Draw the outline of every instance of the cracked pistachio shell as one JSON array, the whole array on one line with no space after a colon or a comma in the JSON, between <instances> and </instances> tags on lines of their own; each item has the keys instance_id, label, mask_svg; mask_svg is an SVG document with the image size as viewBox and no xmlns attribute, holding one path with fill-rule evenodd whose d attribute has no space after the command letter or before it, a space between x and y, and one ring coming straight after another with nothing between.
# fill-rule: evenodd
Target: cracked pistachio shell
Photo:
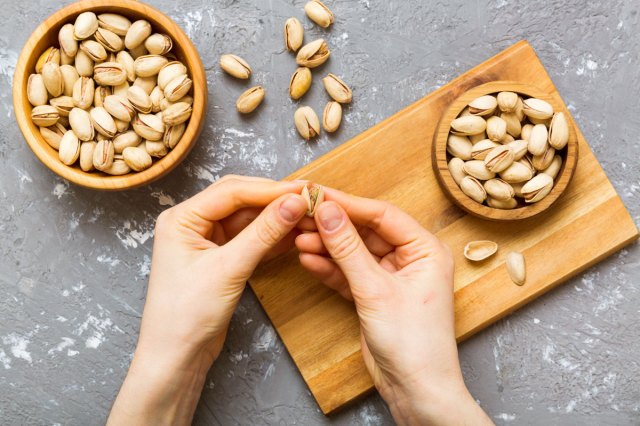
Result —
<instances>
[{"instance_id":1,"label":"cracked pistachio shell","mask_svg":"<svg viewBox=\"0 0 640 426\"><path fill-rule=\"evenodd\" d=\"M135 110L129 101L125 97L118 95L109 95L104 99L103 106L107 111L111 115L115 118L122 121L129 122L134 118L136 114Z\"/></svg>"},{"instance_id":2,"label":"cracked pistachio shell","mask_svg":"<svg viewBox=\"0 0 640 426\"><path fill-rule=\"evenodd\" d=\"M507 144L512 150L514 153L514 161L517 161L524 157L528 152L528 142L525 140L515 140Z\"/></svg>"},{"instance_id":3,"label":"cracked pistachio shell","mask_svg":"<svg viewBox=\"0 0 640 426\"><path fill-rule=\"evenodd\" d=\"M506 210L514 209L518 206L518 202L515 198L511 198L507 200L498 200L489 196L488 196L486 201L488 206L494 208Z\"/></svg>"},{"instance_id":4,"label":"cracked pistachio shell","mask_svg":"<svg viewBox=\"0 0 640 426\"><path fill-rule=\"evenodd\" d=\"M50 95L55 98L62 95L64 91L64 80L62 74L60 70L60 66L54 62L47 62L42 69L42 77L46 88Z\"/></svg>"},{"instance_id":5,"label":"cracked pistachio shell","mask_svg":"<svg viewBox=\"0 0 640 426\"><path fill-rule=\"evenodd\" d=\"M31 114L31 118L33 122L36 126L43 127L47 127L55 125L58 121L60 117L58 110L54 106L48 105L41 105L33 108Z\"/></svg>"},{"instance_id":6,"label":"cracked pistachio shell","mask_svg":"<svg viewBox=\"0 0 640 426\"><path fill-rule=\"evenodd\" d=\"M307 183L303 188L301 194L307 204L307 210L306 215L310 217L314 216L318 206L324 201L324 188L320 185L312 183Z\"/></svg>"},{"instance_id":7,"label":"cracked pistachio shell","mask_svg":"<svg viewBox=\"0 0 640 426\"><path fill-rule=\"evenodd\" d=\"M112 116L102 107L94 107L90 112L90 116L92 124L95 130L99 133L108 138L113 138L117 132L117 128L114 120Z\"/></svg>"},{"instance_id":8,"label":"cracked pistachio shell","mask_svg":"<svg viewBox=\"0 0 640 426\"><path fill-rule=\"evenodd\" d=\"M113 142L110 140L102 140L96 143L93 155L93 165L97 170L104 171L109 169L112 165L114 161L114 156L115 154Z\"/></svg>"},{"instance_id":9,"label":"cracked pistachio shell","mask_svg":"<svg viewBox=\"0 0 640 426\"><path fill-rule=\"evenodd\" d=\"M498 249L498 244L492 241L484 240L482 241L476 241L470 242L465 246L464 251L464 255L468 260L475 261L481 261L486 259L490 257L496 253Z\"/></svg>"},{"instance_id":10,"label":"cracked pistachio shell","mask_svg":"<svg viewBox=\"0 0 640 426\"><path fill-rule=\"evenodd\" d=\"M147 93L142 87L138 86L131 86L127 91L127 98L129 102L133 107L133 108L139 112L147 114L151 112L152 108L152 102L150 97Z\"/></svg>"},{"instance_id":11,"label":"cracked pistachio shell","mask_svg":"<svg viewBox=\"0 0 640 426\"><path fill-rule=\"evenodd\" d=\"M155 113L161 111L161 102L164 98L164 94L162 90L159 86L156 86L152 91L149 97L151 101L152 105L152 112Z\"/></svg>"},{"instance_id":12,"label":"cracked pistachio shell","mask_svg":"<svg viewBox=\"0 0 640 426\"><path fill-rule=\"evenodd\" d=\"M499 116L506 122L506 127L507 135L510 135L514 137L519 137L521 133L522 127L521 123L518 119L515 113L503 113Z\"/></svg>"},{"instance_id":13,"label":"cracked pistachio shell","mask_svg":"<svg viewBox=\"0 0 640 426\"><path fill-rule=\"evenodd\" d=\"M92 121L89 112L83 109L79 108L74 108L70 111L69 118L70 127L81 141L88 141L94 139L94 129Z\"/></svg>"},{"instance_id":14,"label":"cracked pistachio shell","mask_svg":"<svg viewBox=\"0 0 640 426\"><path fill-rule=\"evenodd\" d=\"M59 32L58 36L58 40L60 47L61 51L65 53L68 57L74 57L78 52L78 41L74 37L74 25L69 23L62 26Z\"/></svg>"},{"instance_id":15,"label":"cracked pistachio shell","mask_svg":"<svg viewBox=\"0 0 640 426\"><path fill-rule=\"evenodd\" d=\"M479 203L483 203L487 196L486 192L481 182L477 179L471 176L466 176L461 180L460 187L463 193L475 201Z\"/></svg>"},{"instance_id":16,"label":"cracked pistachio shell","mask_svg":"<svg viewBox=\"0 0 640 426\"><path fill-rule=\"evenodd\" d=\"M168 154L168 150L162 141L154 141L146 140L144 144L145 149L150 156L158 158L162 158Z\"/></svg>"},{"instance_id":17,"label":"cracked pistachio shell","mask_svg":"<svg viewBox=\"0 0 640 426\"><path fill-rule=\"evenodd\" d=\"M46 127L40 127L39 130L41 135L48 145L57 150L59 150L60 142L66 130L60 123L57 123L52 126Z\"/></svg>"},{"instance_id":18,"label":"cracked pistachio shell","mask_svg":"<svg viewBox=\"0 0 640 426\"><path fill-rule=\"evenodd\" d=\"M60 65L61 57L60 55L61 53L59 49L54 47L49 47L41 54L37 61L35 69L37 73L41 73L44 65L49 62L53 62Z\"/></svg>"},{"instance_id":19,"label":"cracked pistachio shell","mask_svg":"<svg viewBox=\"0 0 640 426\"><path fill-rule=\"evenodd\" d=\"M499 142L505 137L507 130L507 123L501 118L497 116L493 116L487 119L486 132L489 139L495 142Z\"/></svg>"},{"instance_id":20,"label":"cracked pistachio shell","mask_svg":"<svg viewBox=\"0 0 640 426\"><path fill-rule=\"evenodd\" d=\"M330 55L330 51L326 42L322 39L318 39L303 46L298 52L296 58L296 64L310 68L314 68L322 64L327 61Z\"/></svg>"},{"instance_id":21,"label":"cracked pistachio shell","mask_svg":"<svg viewBox=\"0 0 640 426\"><path fill-rule=\"evenodd\" d=\"M537 175L530 180L523 186L521 191L526 203L534 203L540 201L550 193L553 187L553 178L546 174L542 173Z\"/></svg>"},{"instance_id":22,"label":"cracked pistachio shell","mask_svg":"<svg viewBox=\"0 0 640 426\"><path fill-rule=\"evenodd\" d=\"M473 146L469 140L468 137L449 134L447 142L447 152L454 157L456 157L466 161L470 160L472 158L472 154L471 154Z\"/></svg>"},{"instance_id":23,"label":"cracked pistachio shell","mask_svg":"<svg viewBox=\"0 0 640 426\"><path fill-rule=\"evenodd\" d=\"M299 133L304 139L309 140L319 135L320 133L320 123L318 117L313 109L308 106L304 106L297 109L294 115L294 123Z\"/></svg>"},{"instance_id":24,"label":"cracked pistachio shell","mask_svg":"<svg viewBox=\"0 0 640 426\"><path fill-rule=\"evenodd\" d=\"M123 68L125 72L127 77L127 81L133 83L136 77L135 72L135 67L134 65L135 61L129 53L125 51L119 51L116 56L116 62L120 64Z\"/></svg>"},{"instance_id":25,"label":"cracked pistachio shell","mask_svg":"<svg viewBox=\"0 0 640 426\"><path fill-rule=\"evenodd\" d=\"M240 113L247 114L252 112L260 105L263 100L265 95L265 91L263 87L259 86L255 86L247 90L240 95L236 102L236 108ZM184 103L178 103L172 105L165 109L165 113L180 104L188 106L188 104ZM190 105L189 110L190 112Z\"/></svg>"},{"instance_id":26,"label":"cracked pistachio shell","mask_svg":"<svg viewBox=\"0 0 640 426\"><path fill-rule=\"evenodd\" d=\"M73 99L69 96L59 96L61 97L54 98L50 100L50 105L56 108L61 117L68 117L70 112L75 106Z\"/></svg>"},{"instance_id":27,"label":"cracked pistachio shell","mask_svg":"<svg viewBox=\"0 0 640 426\"><path fill-rule=\"evenodd\" d=\"M114 159L113 164L107 169L103 170L104 173L115 176L119 176L127 174L131 172L131 170L127 164L125 163L123 159Z\"/></svg>"},{"instance_id":28,"label":"cracked pistachio shell","mask_svg":"<svg viewBox=\"0 0 640 426\"><path fill-rule=\"evenodd\" d=\"M80 154L80 142L78 138L72 130L68 130L62 137L60 141L59 150L58 155L61 162L66 165L73 165L77 160Z\"/></svg>"},{"instance_id":29,"label":"cracked pistachio shell","mask_svg":"<svg viewBox=\"0 0 640 426\"><path fill-rule=\"evenodd\" d=\"M491 179L495 177L495 173L489 170L483 160L471 160L464 163L464 171L469 175L477 179L482 180L486 180Z\"/></svg>"},{"instance_id":30,"label":"cracked pistachio shell","mask_svg":"<svg viewBox=\"0 0 640 426\"><path fill-rule=\"evenodd\" d=\"M494 173L498 173L504 170L510 166L514 161L514 154L512 149L507 145L501 145L494 148L488 153L484 161L487 169Z\"/></svg>"},{"instance_id":31,"label":"cracked pistachio shell","mask_svg":"<svg viewBox=\"0 0 640 426\"><path fill-rule=\"evenodd\" d=\"M160 107L161 111L163 111L167 109L167 108L175 103L170 101L165 98L160 101ZM191 96L185 96L181 98L176 102L178 102L184 102L193 105L193 97Z\"/></svg>"},{"instance_id":32,"label":"cracked pistachio shell","mask_svg":"<svg viewBox=\"0 0 640 426\"><path fill-rule=\"evenodd\" d=\"M304 36L304 30L302 25L300 21L295 17L291 17L285 22L284 29L284 38L285 46L288 51L296 52L302 45Z\"/></svg>"},{"instance_id":33,"label":"cracked pistachio shell","mask_svg":"<svg viewBox=\"0 0 640 426\"><path fill-rule=\"evenodd\" d=\"M114 33L109 30L102 28L98 28L94 36L97 41L109 52L118 52L123 50L124 46L123 42L120 36Z\"/></svg>"},{"instance_id":34,"label":"cracked pistachio shell","mask_svg":"<svg viewBox=\"0 0 640 426\"><path fill-rule=\"evenodd\" d=\"M569 127L565 116L563 112L555 113L551 121L549 129L549 144L554 148L558 150L562 149L567 145L569 138Z\"/></svg>"},{"instance_id":35,"label":"cracked pistachio shell","mask_svg":"<svg viewBox=\"0 0 640 426\"><path fill-rule=\"evenodd\" d=\"M104 13L97 16L98 24L100 28L106 29L120 36L125 36L127 32L131 25L131 21L127 18L121 15L110 13Z\"/></svg>"},{"instance_id":36,"label":"cracked pistachio shell","mask_svg":"<svg viewBox=\"0 0 640 426\"><path fill-rule=\"evenodd\" d=\"M79 75L83 77L90 77L93 75L94 63L90 56L83 51L79 50L75 58L75 67Z\"/></svg>"},{"instance_id":37,"label":"cracked pistachio shell","mask_svg":"<svg viewBox=\"0 0 640 426\"><path fill-rule=\"evenodd\" d=\"M139 86L143 88L147 94L150 94L157 84L157 76L152 76L148 77L137 77L134 82L132 86Z\"/></svg>"},{"instance_id":38,"label":"cracked pistachio shell","mask_svg":"<svg viewBox=\"0 0 640 426\"><path fill-rule=\"evenodd\" d=\"M304 8L305 12L310 19L323 28L328 28L334 21L334 15L328 7L318 0L311 0L306 4Z\"/></svg>"},{"instance_id":39,"label":"cracked pistachio shell","mask_svg":"<svg viewBox=\"0 0 640 426\"><path fill-rule=\"evenodd\" d=\"M137 147L142 142L142 138L133 130L129 130L116 136L113 140L115 154L121 154L125 148L130 147Z\"/></svg>"},{"instance_id":40,"label":"cracked pistachio shell","mask_svg":"<svg viewBox=\"0 0 640 426\"><path fill-rule=\"evenodd\" d=\"M483 139L474 144L472 147L470 154L471 159L478 160L484 160L489 152L496 147L500 146L500 144L492 141L488 139Z\"/></svg>"},{"instance_id":41,"label":"cracked pistachio shell","mask_svg":"<svg viewBox=\"0 0 640 426\"><path fill-rule=\"evenodd\" d=\"M79 162L80 167L83 171L88 172L94 170L93 159L94 152L97 144L93 141L87 141L89 142L84 142L80 145Z\"/></svg>"},{"instance_id":42,"label":"cracked pistachio shell","mask_svg":"<svg viewBox=\"0 0 640 426\"><path fill-rule=\"evenodd\" d=\"M89 58L95 62L101 62L106 60L108 55L104 47L99 43L94 40L85 40L80 43L80 50L86 54Z\"/></svg>"},{"instance_id":43,"label":"cracked pistachio shell","mask_svg":"<svg viewBox=\"0 0 640 426\"><path fill-rule=\"evenodd\" d=\"M550 119L553 114L553 107L547 102L543 100L535 98L530 98L523 101L523 111L526 116L534 119L543 120Z\"/></svg>"},{"instance_id":44,"label":"cracked pistachio shell","mask_svg":"<svg viewBox=\"0 0 640 426\"><path fill-rule=\"evenodd\" d=\"M42 75L38 74L31 74L28 79L27 88L27 97L29 101L32 106L37 106L46 105L48 100L48 92L44 83Z\"/></svg>"},{"instance_id":45,"label":"cracked pistachio shell","mask_svg":"<svg viewBox=\"0 0 640 426\"><path fill-rule=\"evenodd\" d=\"M323 118L322 122L324 130L330 133L335 132L339 127L341 123L342 117L342 107L339 102L331 101L327 103L323 112Z\"/></svg>"},{"instance_id":46,"label":"cracked pistachio shell","mask_svg":"<svg viewBox=\"0 0 640 426\"><path fill-rule=\"evenodd\" d=\"M144 139L151 141L158 141L163 138L165 130L165 126L160 117L152 114L138 114L132 122L133 130Z\"/></svg>"},{"instance_id":47,"label":"cracked pistachio shell","mask_svg":"<svg viewBox=\"0 0 640 426\"><path fill-rule=\"evenodd\" d=\"M171 102L176 102L183 97L190 91L193 84L192 80L185 74L176 77L169 82L165 87L163 92L166 99Z\"/></svg>"},{"instance_id":48,"label":"cracked pistachio shell","mask_svg":"<svg viewBox=\"0 0 640 426\"><path fill-rule=\"evenodd\" d=\"M475 99L469 103L469 111L472 115L483 116L487 116L492 114L495 110L497 106L497 101L495 97L491 95L485 95L479 97Z\"/></svg>"},{"instance_id":49,"label":"cracked pistachio shell","mask_svg":"<svg viewBox=\"0 0 640 426\"><path fill-rule=\"evenodd\" d=\"M507 182L511 184L516 183L525 182L531 179L534 173L533 169L527 166L519 161L512 164L506 169L500 173L500 178Z\"/></svg>"},{"instance_id":50,"label":"cracked pistachio shell","mask_svg":"<svg viewBox=\"0 0 640 426\"><path fill-rule=\"evenodd\" d=\"M92 104L94 100L95 89L94 88L94 79L87 77L80 77L74 84L72 92L72 96L75 106L82 109L88 109Z\"/></svg>"},{"instance_id":51,"label":"cracked pistachio shell","mask_svg":"<svg viewBox=\"0 0 640 426\"><path fill-rule=\"evenodd\" d=\"M185 131L186 127L186 123L182 123L177 125L171 126L167 128L164 135L163 140L164 145L169 149L173 149L178 143L182 137Z\"/></svg>"},{"instance_id":52,"label":"cracked pistachio shell","mask_svg":"<svg viewBox=\"0 0 640 426\"><path fill-rule=\"evenodd\" d=\"M63 94L66 96L72 96L73 92L73 87L75 83L80 77L77 71L74 66L66 64L60 66L60 72L61 72L64 84L64 89Z\"/></svg>"},{"instance_id":53,"label":"cracked pistachio shell","mask_svg":"<svg viewBox=\"0 0 640 426\"><path fill-rule=\"evenodd\" d=\"M150 54L164 55L170 51L173 46L172 38L165 34L155 33L150 36L145 40L144 45Z\"/></svg>"},{"instance_id":54,"label":"cracked pistachio shell","mask_svg":"<svg viewBox=\"0 0 640 426\"><path fill-rule=\"evenodd\" d=\"M458 186L460 186L462 180L467 175L464 169L464 162L461 158L454 157L449 161L448 166L449 171L452 177Z\"/></svg>"},{"instance_id":55,"label":"cracked pistachio shell","mask_svg":"<svg viewBox=\"0 0 640 426\"><path fill-rule=\"evenodd\" d=\"M308 91L311 86L312 80L312 75L310 69L306 67L299 67L293 74L290 80L289 87L289 94L292 99L297 100L301 98Z\"/></svg>"},{"instance_id":56,"label":"cracked pistachio shell","mask_svg":"<svg viewBox=\"0 0 640 426\"><path fill-rule=\"evenodd\" d=\"M519 252L510 252L507 256L505 261L506 265L507 271L511 279L516 285L521 286L525 283L526 279L526 268L525 259L523 254Z\"/></svg>"},{"instance_id":57,"label":"cracked pistachio shell","mask_svg":"<svg viewBox=\"0 0 640 426\"><path fill-rule=\"evenodd\" d=\"M192 107L187 103L179 102L172 105L168 108L162 113L162 120L167 127L178 125L183 123L187 121L191 115L192 111Z\"/></svg>"},{"instance_id":58,"label":"cracked pistachio shell","mask_svg":"<svg viewBox=\"0 0 640 426\"><path fill-rule=\"evenodd\" d=\"M506 201L514 197L515 193L513 187L508 183L503 180L498 178L494 178L486 181L484 185L485 190L489 196L496 200L502 201Z\"/></svg>"},{"instance_id":59,"label":"cracked pistachio shell","mask_svg":"<svg viewBox=\"0 0 640 426\"><path fill-rule=\"evenodd\" d=\"M76 40L82 40L86 39L90 37L95 33L98 28L98 21L95 13L91 12L83 12L77 17L75 22L73 26L73 35Z\"/></svg>"},{"instance_id":60,"label":"cracked pistachio shell","mask_svg":"<svg viewBox=\"0 0 640 426\"><path fill-rule=\"evenodd\" d=\"M112 88L109 86L99 86L95 89L94 94L94 101L93 105L97 107L102 107L107 96L110 96L112 93Z\"/></svg>"},{"instance_id":61,"label":"cracked pistachio shell","mask_svg":"<svg viewBox=\"0 0 640 426\"><path fill-rule=\"evenodd\" d=\"M122 65L117 62L103 62L94 66L94 78L96 83L103 86L117 86L127 82L127 74Z\"/></svg>"},{"instance_id":62,"label":"cracked pistachio shell","mask_svg":"<svg viewBox=\"0 0 640 426\"><path fill-rule=\"evenodd\" d=\"M344 104L352 102L352 91L340 78L333 74L329 73L327 77L323 78L323 84L328 94L336 101Z\"/></svg>"},{"instance_id":63,"label":"cracked pistachio shell","mask_svg":"<svg viewBox=\"0 0 640 426\"><path fill-rule=\"evenodd\" d=\"M142 77L149 77L157 75L162 67L168 63L168 59L164 56L153 54L139 56L134 62L134 69L137 76Z\"/></svg>"},{"instance_id":64,"label":"cracked pistachio shell","mask_svg":"<svg viewBox=\"0 0 640 426\"><path fill-rule=\"evenodd\" d=\"M562 159L559 155L555 155L552 161L549 166L545 169L540 172L549 175L552 179L556 178L562 166Z\"/></svg>"},{"instance_id":65,"label":"cracked pistachio shell","mask_svg":"<svg viewBox=\"0 0 640 426\"><path fill-rule=\"evenodd\" d=\"M164 65L159 72L157 80L157 85L162 91L170 81L179 76L187 74L187 68L181 62L177 61L173 61Z\"/></svg>"},{"instance_id":66,"label":"cracked pistachio shell","mask_svg":"<svg viewBox=\"0 0 640 426\"><path fill-rule=\"evenodd\" d=\"M530 135L529 140L528 149L531 154L535 156L543 154L547 148L548 144L547 139L548 135L546 126L543 124L536 124L533 128Z\"/></svg>"},{"instance_id":67,"label":"cracked pistachio shell","mask_svg":"<svg viewBox=\"0 0 640 426\"><path fill-rule=\"evenodd\" d=\"M526 124L522 126L522 128L520 138L523 140L529 141L530 140L530 136L534 126L533 124Z\"/></svg>"},{"instance_id":68,"label":"cracked pistachio shell","mask_svg":"<svg viewBox=\"0 0 640 426\"><path fill-rule=\"evenodd\" d=\"M148 154L146 150L141 148L135 147L127 147L122 151L123 158L127 165L133 170L139 172L144 170L148 168L152 165L152 157Z\"/></svg>"},{"instance_id":69,"label":"cracked pistachio shell","mask_svg":"<svg viewBox=\"0 0 640 426\"><path fill-rule=\"evenodd\" d=\"M533 166L536 170L541 171L547 169L551 164L556 154L556 150L551 146L547 146L547 148L544 153L538 156L533 156L531 161Z\"/></svg>"},{"instance_id":70,"label":"cracked pistachio shell","mask_svg":"<svg viewBox=\"0 0 640 426\"><path fill-rule=\"evenodd\" d=\"M126 48L130 50L140 47L144 42L152 33L152 29L151 25L148 21L144 20L139 20L132 23L128 29L125 38L124 43Z\"/></svg>"},{"instance_id":71,"label":"cracked pistachio shell","mask_svg":"<svg viewBox=\"0 0 640 426\"><path fill-rule=\"evenodd\" d=\"M240 57L236 55L230 54L225 54L220 57L219 63L222 69L230 75L239 79L248 79L251 75L252 71L249 65L245 60Z\"/></svg>"},{"instance_id":72,"label":"cracked pistachio shell","mask_svg":"<svg viewBox=\"0 0 640 426\"><path fill-rule=\"evenodd\" d=\"M519 96L513 92L500 92L497 96L497 104L501 111L508 113L514 112L518 103Z\"/></svg>"},{"instance_id":73,"label":"cracked pistachio shell","mask_svg":"<svg viewBox=\"0 0 640 426\"><path fill-rule=\"evenodd\" d=\"M482 117L470 115L461 116L452 121L451 126L451 133L461 136L466 136L473 135L481 133L485 131L487 127L487 123Z\"/></svg>"}]
</instances>

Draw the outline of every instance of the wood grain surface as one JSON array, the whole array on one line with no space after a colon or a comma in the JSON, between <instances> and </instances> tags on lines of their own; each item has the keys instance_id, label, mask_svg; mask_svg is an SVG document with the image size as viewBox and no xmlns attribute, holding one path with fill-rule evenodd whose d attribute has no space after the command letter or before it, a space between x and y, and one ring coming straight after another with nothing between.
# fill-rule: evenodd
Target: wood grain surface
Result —
<instances>
[{"instance_id":1,"label":"wood grain surface","mask_svg":"<svg viewBox=\"0 0 640 426\"><path fill-rule=\"evenodd\" d=\"M515 222L492 222L466 214L448 199L440 188L431 165L432 137L442 113L457 96L471 88L490 81L511 80L532 84L547 93L557 95L555 87L530 45L521 41L434 92L291 175L290 179L306 179L362 196L390 201L402 208L449 245L453 250L456 264L455 289L456 336L460 342L638 238L638 230L579 130L575 127L579 143L579 159L573 180L562 197L547 211L537 217ZM353 305L317 282L300 265L295 251L262 265L251 280L251 285L323 412L329 414L372 390L372 382L362 362L359 339L359 326ZM463 247L469 240L492 239L500 244L498 254L483 263L471 265L463 256ZM520 288L510 281L504 263L505 255L512 250L523 252L527 262L527 283Z\"/></svg>"}]
</instances>

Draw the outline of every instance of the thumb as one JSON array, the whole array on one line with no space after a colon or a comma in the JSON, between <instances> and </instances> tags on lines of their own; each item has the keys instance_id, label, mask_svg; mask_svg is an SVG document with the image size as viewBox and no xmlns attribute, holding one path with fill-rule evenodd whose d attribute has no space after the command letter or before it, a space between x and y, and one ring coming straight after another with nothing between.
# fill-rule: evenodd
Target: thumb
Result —
<instances>
[{"instance_id":1,"label":"thumb","mask_svg":"<svg viewBox=\"0 0 640 426\"><path fill-rule=\"evenodd\" d=\"M245 228L233 239L223 246L234 259L234 264L232 268L239 266L243 274L248 278L261 260L288 234L293 230L306 211L307 203L301 195L293 194L286 194L273 201L262 211L258 217Z\"/></svg>"},{"instance_id":2,"label":"thumb","mask_svg":"<svg viewBox=\"0 0 640 426\"><path fill-rule=\"evenodd\" d=\"M355 227L342 207L331 201L326 201L317 206L315 218L321 238L327 250L335 262L344 274L352 288L369 284L378 279L380 267L366 247Z\"/></svg>"}]
</instances>

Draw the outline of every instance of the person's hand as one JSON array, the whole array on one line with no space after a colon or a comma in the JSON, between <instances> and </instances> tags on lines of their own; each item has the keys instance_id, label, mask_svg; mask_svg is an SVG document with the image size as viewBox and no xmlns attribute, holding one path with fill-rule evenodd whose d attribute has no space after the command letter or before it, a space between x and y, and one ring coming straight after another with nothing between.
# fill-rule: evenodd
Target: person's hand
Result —
<instances>
[{"instance_id":1,"label":"person's hand","mask_svg":"<svg viewBox=\"0 0 640 426\"><path fill-rule=\"evenodd\" d=\"M276 182L264 179L228 175L192 198L163 212L157 220L150 277L138 344L129 372L109 418L109 424L154 423L189 423L198 400L207 371L221 351L229 323L249 277L263 258L275 255L291 248L298 232L295 227L306 211L306 202L299 194L304 184L300 182Z\"/></svg>"},{"instance_id":2,"label":"person's hand","mask_svg":"<svg viewBox=\"0 0 640 426\"><path fill-rule=\"evenodd\" d=\"M318 206L313 225L306 218L300 225L309 232L297 236L296 245L300 251L300 263L326 285L354 302L360 321L363 358L377 388L390 407L395 419L401 424L455 424L468 422L472 424L491 423L467 391L460 369L454 332L453 287L453 261L449 248L404 212L388 203L351 196L326 188L324 202Z\"/></svg>"}]
</instances>

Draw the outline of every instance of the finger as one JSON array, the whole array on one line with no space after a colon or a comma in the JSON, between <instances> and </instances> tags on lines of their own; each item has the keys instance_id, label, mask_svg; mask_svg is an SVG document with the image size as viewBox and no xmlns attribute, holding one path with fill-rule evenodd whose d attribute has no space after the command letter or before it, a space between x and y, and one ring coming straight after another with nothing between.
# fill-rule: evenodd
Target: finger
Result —
<instances>
[{"instance_id":1,"label":"finger","mask_svg":"<svg viewBox=\"0 0 640 426\"><path fill-rule=\"evenodd\" d=\"M370 252L377 258L383 257L392 251L395 248L387 243L368 228L363 228L363 230L359 231L365 245ZM323 255L327 255L328 252L321 238L319 233L316 232L300 234L296 239L296 246L300 251Z\"/></svg>"},{"instance_id":2,"label":"finger","mask_svg":"<svg viewBox=\"0 0 640 426\"><path fill-rule=\"evenodd\" d=\"M362 227L359 232L365 244L369 251L379 257L382 257L393 251L395 247L387 242L374 231L366 227Z\"/></svg>"},{"instance_id":3,"label":"finger","mask_svg":"<svg viewBox=\"0 0 640 426\"><path fill-rule=\"evenodd\" d=\"M257 218L224 246L226 252L231 258L231 268L239 268L238 273L249 276L261 260L286 236L293 230L306 211L307 205L303 197L297 194L287 194L278 198L266 207Z\"/></svg>"},{"instance_id":4,"label":"finger","mask_svg":"<svg viewBox=\"0 0 640 426\"><path fill-rule=\"evenodd\" d=\"M290 232L280 241L274 247L263 259L265 261L272 259L292 249L295 245L295 241L297 236L299 235L299 231L295 229Z\"/></svg>"},{"instance_id":5,"label":"finger","mask_svg":"<svg viewBox=\"0 0 640 426\"><path fill-rule=\"evenodd\" d=\"M353 300L349 285L344 275L337 265L327 258L317 255L309 253L300 253L299 257L301 265L326 286L334 290L346 299Z\"/></svg>"},{"instance_id":6,"label":"finger","mask_svg":"<svg viewBox=\"0 0 640 426\"><path fill-rule=\"evenodd\" d=\"M320 235L317 233L305 233L298 235L295 241L296 248L300 251L314 254L323 255L327 255L328 253L325 246L321 239Z\"/></svg>"},{"instance_id":7,"label":"finger","mask_svg":"<svg viewBox=\"0 0 640 426\"><path fill-rule=\"evenodd\" d=\"M253 221L259 215L263 208L255 207L248 207L240 209L234 213L219 221L224 228L228 239L230 239L234 237Z\"/></svg>"},{"instance_id":8,"label":"finger","mask_svg":"<svg viewBox=\"0 0 640 426\"><path fill-rule=\"evenodd\" d=\"M317 226L314 219L311 217L305 217L298 223L298 227L301 231L308 232L317 232Z\"/></svg>"}]
</instances>

